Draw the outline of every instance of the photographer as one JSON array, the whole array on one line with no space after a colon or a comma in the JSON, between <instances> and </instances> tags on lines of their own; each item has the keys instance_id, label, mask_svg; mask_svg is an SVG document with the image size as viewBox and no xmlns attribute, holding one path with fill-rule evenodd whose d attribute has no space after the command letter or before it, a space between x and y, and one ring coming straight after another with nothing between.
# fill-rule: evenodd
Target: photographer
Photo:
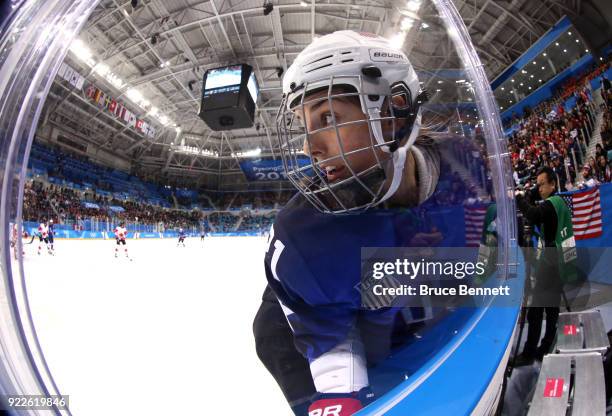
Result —
<instances>
[{"instance_id":1,"label":"photographer","mask_svg":"<svg viewBox=\"0 0 612 416\"><path fill-rule=\"evenodd\" d=\"M552 169L545 167L538 172L536 186L528 196L522 191L517 191L517 205L525 219L531 223L538 241L538 247L533 265L535 279L527 313L528 330L527 339L522 353L517 357L516 366L530 364L535 359L541 359L551 348L555 339L561 297L564 280L569 278L570 268L575 257L575 246L570 212L563 199L555 193L558 187L558 179ZM544 312L546 313L546 325L544 337L538 348L540 337ZM534 205L535 201L541 198L542 202Z\"/></svg>"}]
</instances>

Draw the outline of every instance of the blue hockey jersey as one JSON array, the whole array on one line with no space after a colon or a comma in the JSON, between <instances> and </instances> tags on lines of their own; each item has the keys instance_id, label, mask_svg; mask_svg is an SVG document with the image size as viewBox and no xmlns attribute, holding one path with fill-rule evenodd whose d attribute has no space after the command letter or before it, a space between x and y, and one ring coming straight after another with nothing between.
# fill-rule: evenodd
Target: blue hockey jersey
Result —
<instances>
[{"instance_id":1,"label":"blue hockey jersey","mask_svg":"<svg viewBox=\"0 0 612 416\"><path fill-rule=\"evenodd\" d=\"M295 344L299 351L311 361L330 350L343 341L352 328L359 328L369 357L379 356L381 351L374 351L382 344L388 348L391 343L389 339L390 328L397 325L400 311L389 308L370 310L361 307L362 300L358 285L361 279L361 247L398 247L423 246L423 240L418 238L419 233L439 232L443 238L436 244L441 247L462 246L465 242L465 229L458 226L458 219L463 217L463 206L434 206L430 203L411 209L402 208L397 210L375 209L352 215L323 214L316 209L299 193L279 213L273 226L265 259L265 267L268 283L277 296L293 331ZM418 319L424 311L412 310L412 316Z\"/></svg>"}]
</instances>

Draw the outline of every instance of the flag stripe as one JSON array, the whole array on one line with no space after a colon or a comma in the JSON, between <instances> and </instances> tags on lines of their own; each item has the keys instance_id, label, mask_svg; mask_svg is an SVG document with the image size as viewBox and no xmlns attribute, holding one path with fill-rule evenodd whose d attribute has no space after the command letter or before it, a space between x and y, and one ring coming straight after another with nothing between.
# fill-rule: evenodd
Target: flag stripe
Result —
<instances>
[{"instance_id":1,"label":"flag stripe","mask_svg":"<svg viewBox=\"0 0 612 416\"><path fill-rule=\"evenodd\" d=\"M465 245L468 247L477 247L479 246L485 219L487 207L479 206L473 207L464 207L465 238Z\"/></svg>"},{"instance_id":2,"label":"flag stripe","mask_svg":"<svg viewBox=\"0 0 612 416\"><path fill-rule=\"evenodd\" d=\"M563 196L572 214L572 223L575 239L580 240L598 237L602 235L602 229L603 225L600 193L599 188L593 188L586 191L580 192L565 196Z\"/></svg>"},{"instance_id":3,"label":"flag stripe","mask_svg":"<svg viewBox=\"0 0 612 416\"><path fill-rule=\"evenodd\" d=\"M574 203L574 208L580 208L593 206L597 204L600 204L601 201L599 196L595 197L595 198L587 200L583 202L578 203Z\"/></svg>"}]
</instances>

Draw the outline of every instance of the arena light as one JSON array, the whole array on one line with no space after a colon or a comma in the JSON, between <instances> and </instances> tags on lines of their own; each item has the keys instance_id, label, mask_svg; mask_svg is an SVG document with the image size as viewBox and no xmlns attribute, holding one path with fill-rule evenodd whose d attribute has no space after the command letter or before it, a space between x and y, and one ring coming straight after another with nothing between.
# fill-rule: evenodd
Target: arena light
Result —
<instances>
[{"instance_id":1,"label":"arena light","mask_svg":"<svg viewBox=\"0 0 612 416\"><path fill-rule=\"evenodd\" d=\"M423 22L421 25L422 30L423 29L426 29L430 27L427 23Z\"/></svg>"},{"instance_id":2,"label":"arena light","mask_svg":"<svg viewBox=\"0 0 612 416\"><path fill-rule=\"evenodd\" d=\"M442 80L438 80L437 83L439 84L443 84L443 81Z\"/></svg>"},{"instance_id":3,"label":"arena light","mask_svg":"<svg viewBox=\"0 0 612 416\"><path fill-rule=\"evenodd\" d=\"M110 71L110 69L106 64L100 63L94 67L94 72L102 76L106 76Z\"/></svg>"},{"instance_id":4,"label":"arena light","mask_svg":"<svg viewBox=\"0 0 612 416\"><path fill-rule=\"evenodd\" d=\"M421 5L421 0L408 0L406 4L406 9L413 12L417 12L420 9Z\"/></svg>"},{"instance_id":5,"label":"arena light","mask_svg":"<svg viewBox=\"0 0 612 416\"><path fill-rule=\"evenodd\" d=\"M139 91L134 88L129 88L126 92L126 96L132 101L138 104L143 100L143 96L142 95Z\"/></svg>"},{"instance_id":6,"label":"arena light","mask_svg":"<svg viewBox=\"0 0 612 416\"><path fill-rule=\"evenodd\" d=\"M92 67L95 65L95 60L93 59L93 55L91 51L83 41L79 39L75 39L70 46L70 50L78 59Z\"/></svg>"},{"instance_id":7,"label":"arena light","mask_svg":"<svg viewBox=\"0 0 612 416\"><path fill-rule=\"evenodd\" d=\"M461 80L456 80L457 85L458 84L466 82L465 81L465 79L459 79Z\"/></svg>"},{"instance_id":8,"label":"arena light","mask_svg":"<svg viewBox=\"0 0 612 416\"><path fill-rule=\"evenodd\" d=\"M207 156L211 156L218 157L218 152L206 149L202 149L201 154Z\"/></svg>"},{"instance_id":9,"label":"arena light","mask_svg":"<svg viewBox=\"0 0 612 416\"><path fill-rule=\"evenodd\" d=\"M547 56L547 54L545 53L543 53L543 56Z\"/></svg>"},{"instance_id":10,"label":"arena light","mask_svg":"<svg viewBox=\"0 0 612 416\"><path fill-rule=\"evenodd\" d=\"M255 157L260 155L261 153L261 148L258 148L250 150L241 152L233 152L231 153L232 157L240 158Z\"/></svg>"},{"instance_id":11,"label":"arena light","mask_svg":"<svg viewBox=\"0 0 612 416\"><path fill-rule=\"evenodd\" d=\"M501 87L501 90L504 91L506 89L503 87Z\"/></svg>"},{"instance_id":12,"label":"arena light","mask_svg":"<svg viewBox=\"0 0 612 416\"><path fill-rule=\"evenodd\" d=\"M159 118L158 119L162 125L166 126L171 123L170 122L170 121L166 115L160 114Z\"/></svg>"},{"instance_id":13,"label":"arena light","mask_svg":"<svg viewBox=\"0 0 612 416\"><path fill-rule=\"evenodd\" d=\"M413 26L414 20L408 17L407 17L403 19L402 20L400 24L400 29L405 32L406 31L411 30L409 29Z\"/></svg>"},{"instance_id":14,"label":"arena light","mask_svg":"<svg viewBox=\"0 0 612 416\"><path fill-rule=\"evenodd\" d=\"M389 38L390 43L393 48L400 49L402 48L405 40L405 32L401 32L396 34L390 39Z\"/></svg>"},{"instance_id":15,"label":"arena light","mask_svg":"<svg viewBox=\"0 0 612 416\"><path fill-rule=\"evenodd\" d=\"M308 7L308 3L306 3L306 2L302 0L300 3L301 7Z\"/></svg>"}]
</instances>

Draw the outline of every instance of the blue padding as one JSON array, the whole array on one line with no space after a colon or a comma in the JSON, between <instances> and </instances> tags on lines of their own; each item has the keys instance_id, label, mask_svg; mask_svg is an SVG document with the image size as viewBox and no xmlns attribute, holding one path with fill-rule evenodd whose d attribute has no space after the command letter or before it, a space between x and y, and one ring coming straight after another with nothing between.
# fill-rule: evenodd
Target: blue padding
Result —
<instances>
[{"instance_id":1,"label":"blue padding","mask_svg":"<svg viewBox=\"0 0 612 416\"><path fill-rule=\"evenodd\" d=\"M215 237L222 237L241 236L259 236L262 234L259 232L212 232L207 234L207 235Z\"/></svg>"},{"instance_id":2,"label":"blue padding","mask_svg":"<svg viewBox=\"0 0 612 416\"><path fill-rule=\"evenodd\" d=\"M138 234L139 238L161 238L161 233L157 232L141 232Z\"/></svg>"},{"instance_id":3,"label":"blue padding","mask_svg":"<svg viewBox=\"0 0 612 416\"><path fill-rule=\"evenodd\" d=\"M501 364L503 357L512 340L512 336L520 310L525 272L524 261L520 258L517 277L505 282L511 287L512 303L505 297L497 297L489 308L458 308L429 331L422 334L422 338L395 354L383 364L384 371L377 367L370 372L372 384L383 383L395 383L394 387L357 415L381 414L402 416L411 414L426 415L469 415L474 410ZM395 369L390 373L389 368Z\"/></svg>"}]
</instances>

